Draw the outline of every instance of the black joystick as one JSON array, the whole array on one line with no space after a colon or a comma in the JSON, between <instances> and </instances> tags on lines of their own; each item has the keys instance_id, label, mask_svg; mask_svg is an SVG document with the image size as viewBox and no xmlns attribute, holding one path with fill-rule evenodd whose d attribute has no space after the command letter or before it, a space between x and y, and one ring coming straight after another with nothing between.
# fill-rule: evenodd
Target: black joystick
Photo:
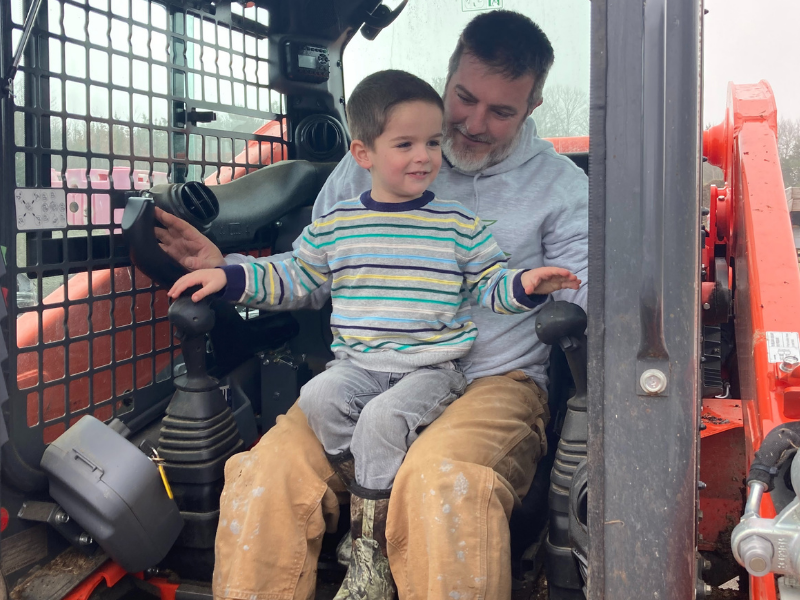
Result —
<instances>
[{"instance_id":1,"label":"black joystick","mask_svg":"<svg viewBox=\"0 0 800 600\"><path fill-rule=\"evenodd\" d=\"M551 483L549 495L550 525L545 547L547 554L546 566L551 598L568 599L582 599L584 582L576 556L585 556L586 548L581 548L570 532L577 529L572 522L574 516L570 511L570 491L579 480L576 476L579 467L587 456L588 423L587 416L587 342L586 334L587 315L579 305L563 301L556 301L545 305L537 316L536 334L544 344L557 345L564 351L575 384L576 392L568 401L551 477Z\"/></svg>"},{"instance_id":2,"label":"black joystick","mask_svg":"<svg viewBox=\"0 0 800 600\"><path fill-rule=\"evenodd\" d=\"M188 295L180 298L172 304L169 310L169 321L176 327L186 366L186 373L174 379L175 392L166 410L166 416L163 420L158 452L165 461L168 476L175 482L193 484L208 483L222 477L225 459L242 449L243 444L232 413L219 386L219 382L206 372L206 334L213 328L215 316L206 299L194 304Z\"/></svg>"},{"instance_id":3,"label":"black joystick","mask_svg":"<svg viewBox=\"0 0 800 600\"><path fill-rule=\"evenodd\" d=\"M218 380L208 374L206 366L206 336L215 325L215 314L206 298L195 304L190 297L191 290L170 305L168 316L180 340L187 373L174 378L175 392L166 410L158 442L158 455L164 459L167 476L172 485L185 525L177 544L186 547L202 549L213 548L218 516L219 500L217 488L223 477L225 463L230 456L245 449L233 414L219 386Z\"/></svg>"},{"instance_id":4,"label":"black joystick","mask_svg":"<svg viewBox=\"0 0 800 600\"><path fill-rule=\"evenodd\" d=\"M167 410L168 416L193 419L205 419L210 418L224 411L227 405L216 379L208 375L206 367L206 336L212 329L215 323L215 314L206 299L194 304L188 294L179 298L170 306L168 314L169 321L177 329L177 336L180 341L186 367L186 373L173 379L176 391Z\"/></svg>"}]
</instances>

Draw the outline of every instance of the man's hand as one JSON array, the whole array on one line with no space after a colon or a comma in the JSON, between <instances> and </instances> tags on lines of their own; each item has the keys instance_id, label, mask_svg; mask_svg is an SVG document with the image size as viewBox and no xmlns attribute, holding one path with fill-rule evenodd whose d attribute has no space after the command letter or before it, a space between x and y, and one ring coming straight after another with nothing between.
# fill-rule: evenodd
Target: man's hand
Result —
<instances>
[{"instance_id":1,"label":"man's hand","mask_svg":"<svg viewBox=\"0 0 800 600\"><path fill-rule=\"evenodd\" d=\"M227 283L227 279L224 269L213 268L211 269L201 269L188 274L178 279L169 291L168 296L176 300L186 289L197 286L201 286L201 289L193 293L191 297L194 302L197 302L209 295L217 292L223 289Z\"/></svg>"},{"instance_id":2,"label":"man's hand","mask_svg":"<svg viewBox=\"0 0 800 600\"><path fill-rule=\"evenodd\" d=\"M525 292L529 295L533 294L546 295L562 289L579 289L581 283L577 276L566 269L555 267L543 267L524 272L521 277L521 282L523 285Z\"/></svg>"},{"instance_id":3,"label":"man's hand","mask_svg":"<svg viewBox=\"0 0 800 600\"><path fill-rule=\"evenodd\" d=\"M167 229L155 227L155 235L164 251L188 270L209 269L219 266L223 266L225 262L219 249L207 238L187 222L156 207L155 212L156 217Z\"/></svg>"}]
</instances>

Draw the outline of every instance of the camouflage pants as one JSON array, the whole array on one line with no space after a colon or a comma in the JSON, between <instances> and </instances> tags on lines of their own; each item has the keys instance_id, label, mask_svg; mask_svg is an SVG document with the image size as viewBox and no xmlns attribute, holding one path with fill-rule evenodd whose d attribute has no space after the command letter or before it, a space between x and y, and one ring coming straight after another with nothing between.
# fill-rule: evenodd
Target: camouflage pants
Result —
<instances>
[{"instance_id":1,"label":"camouflage pants","mask_svg":"<svg viewBox=\"0 0 800 600\"><path fill-rule=\"evenodd\" d=\"M389 559L400 600L508 600L512 592L508 519L515 504L529 489L537 462L546 449L543 429L548 419L546 397L535 383L517 370L506 375L478 379L419 436L410 449L393 485L386 530ZM313 600L316 581L316 564L325 532L335 530L339 514L338 494L345 490L327 460L302 411L295 404L251 451L231 457L226 466L216 545L216 565L213 584L215 598L238 600Z\"/></svg>"}]
</instances>

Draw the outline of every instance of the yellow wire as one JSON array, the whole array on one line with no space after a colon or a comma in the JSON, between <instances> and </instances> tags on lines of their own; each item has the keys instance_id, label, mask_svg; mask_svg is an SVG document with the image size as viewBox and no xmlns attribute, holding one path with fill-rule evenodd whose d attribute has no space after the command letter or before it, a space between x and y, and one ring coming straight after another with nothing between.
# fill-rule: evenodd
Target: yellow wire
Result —
<instances>
[{"instance_id":1,"label":"yellow wire","mask_svg":"<svg viewBox=\"0 0 800 600\"><path fill-rule=\"evenodd\" d=\"M163 482L169 498L174 499L173 493L167 479L165 470L162 464L158 464L157 466Z\"/></svg>"}]
</instances>

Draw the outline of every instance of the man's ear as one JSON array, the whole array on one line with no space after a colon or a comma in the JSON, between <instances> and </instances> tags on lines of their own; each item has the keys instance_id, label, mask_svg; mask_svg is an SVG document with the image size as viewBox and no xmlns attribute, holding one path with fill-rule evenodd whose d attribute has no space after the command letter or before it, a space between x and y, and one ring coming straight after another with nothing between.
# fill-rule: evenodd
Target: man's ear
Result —
<instances>
[{"instance_id":1,"label":"man's ear","mask_svg":"<svg viewBox=\"0 0 800 600\"><path fill-rule=\"evenodd\" d=\"M534 105L528 112L526 116L526 118L531 116L532 112L537 108L542 105L543 101L543 99L539 99Z\"/></svg>"},{"instance_id":2,"label":"man's ear","mask_svg":"<svg viewBox=\"0 0 800 600\"><path fill-rule=\"evenodd\" d=\"M359 166L368 170L373 166L366 146L361 140L356 139L351 142L350 151Z\"/></svg>"}]
</instances>

